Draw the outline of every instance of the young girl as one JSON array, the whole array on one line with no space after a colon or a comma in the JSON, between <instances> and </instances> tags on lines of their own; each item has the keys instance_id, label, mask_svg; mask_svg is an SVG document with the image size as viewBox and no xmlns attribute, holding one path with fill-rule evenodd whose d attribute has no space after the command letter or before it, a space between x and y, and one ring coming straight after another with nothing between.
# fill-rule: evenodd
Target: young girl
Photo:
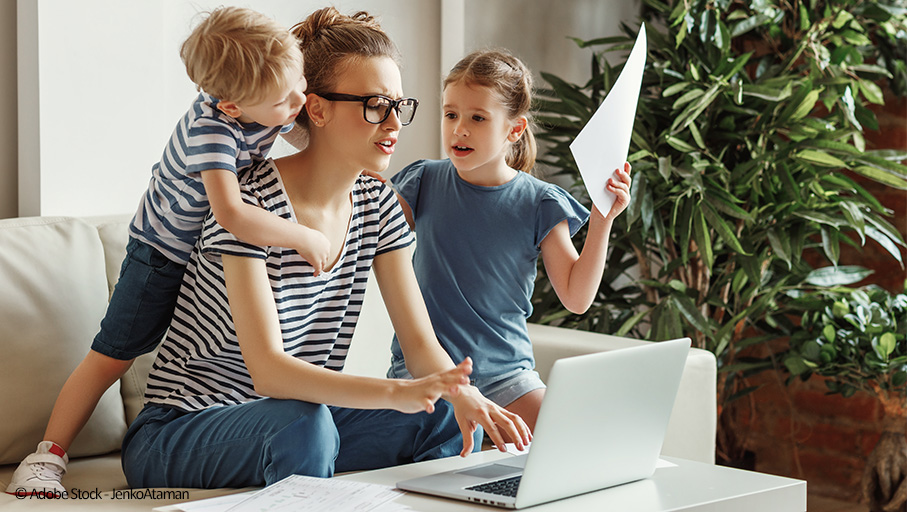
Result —
<instances>
[{"instance_id":1,"label":"young girl","mask_svg":"<svg viewBox=\"0 0 907 512\"><path fill-rule=\"evenodd\" d=\"M529 120L532 85L531 74L521 61L503 50L476 51L458 62L444 82L442 109L442 137L448 160L414 162L392 178L407 219L419 237L413 264L438 338L454 360L472 357L474 383L486 397L520 415L533 429L545 388L534 369L533 352L527 330L538 255L542 256L549 279L566 309L581 314L591 305L603 273L612 221L629 205L630 167L627 163L605 187L617 197L612 209L604 214L594 208L591 215L563 189L530 176L537 152ZM397 338L393 339L390 377L404 378L409 376ZM589 219L590 224L583 252L578 255L570 238Z\"/></svg>"},{"instance_id":2,"label":"young girl","mask_svg":"<svg viewBox=\"0 0 907 512\"><path fill-rule=\"evenodd\" d=\"M330 244L329 264L321 274L295 252L272 246L241 242L210 215L193 252L183 281L175 315L148 379L145 406L129 429L123 443L123 469L131 487L243 487L270 484L292 474L329 477L334 471L360 470L471 452L480 423L502 450L504 435L521 445L529 440L528 427L516 416L484 398L468 382L470 361L455 365L435 337L414 276L408 248L413 239L391 190L375 179L359 176L363 169L379 172L387 166L402 126L412 122L416 101L403 96L395 46L367 13L345 16L325 7L294 28L304 52L307 100L296 126L308 132L308 146L296 155L256 165L239 183L244 200L293 222L303 222L325 234ZM362 302L370 269L374 271L415 380L375 379L341 373Z\"/></svg>"}]
</instances>

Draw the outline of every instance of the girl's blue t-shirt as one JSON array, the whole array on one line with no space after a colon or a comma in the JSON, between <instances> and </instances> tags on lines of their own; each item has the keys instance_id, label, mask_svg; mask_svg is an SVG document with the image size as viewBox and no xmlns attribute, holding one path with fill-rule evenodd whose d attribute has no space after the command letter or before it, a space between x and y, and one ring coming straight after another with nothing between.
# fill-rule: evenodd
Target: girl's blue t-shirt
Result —
<instances>
[{"instance_id":1,"label":"girl's blue t-shirt","mask_svg":"<svg viewBox=\"0 0 907 512\"><path fill-rule=\"evenodd\" d=\"M534 369L534 359L527 331L527 320L532 312L531 302L541 242L556 225L567 219L571 237L588 220L589 212L564 189L521 172L504 185L490 187L478 186L461 179L450 160L422 160L411 164L390 179L392 184L413 212L417 244L413 259L416 275L438 339L457 364L469 355L473 360L473 379L481 379L496 376L519 368ZM393 357L403 359L402 351L395 336L392 345Z\"/></svg>"}]
</instances>

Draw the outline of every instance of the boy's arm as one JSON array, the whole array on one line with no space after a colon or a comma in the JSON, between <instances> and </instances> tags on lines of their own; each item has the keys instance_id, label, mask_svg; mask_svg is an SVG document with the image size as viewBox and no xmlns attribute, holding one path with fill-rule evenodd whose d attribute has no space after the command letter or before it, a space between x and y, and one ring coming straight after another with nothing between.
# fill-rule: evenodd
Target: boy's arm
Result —
<instances>
[{"instance_id":1,"label":"boy's arm","mask_svg":"<svg viewBox=\"0 0 907 512\"><path fill-rule=\"evenodd\" d=\"M251 244L263 246L277 246L295 249L300 255L314 267L314 274L319 274L329 262L330 252L330 243L322 233L300 224L291 222L263 209L242 201L238 182L235 173L224 169L212 169L201 172L203 184L213 213L218 223L239 239Z\"/></svg>"}]
</instances>

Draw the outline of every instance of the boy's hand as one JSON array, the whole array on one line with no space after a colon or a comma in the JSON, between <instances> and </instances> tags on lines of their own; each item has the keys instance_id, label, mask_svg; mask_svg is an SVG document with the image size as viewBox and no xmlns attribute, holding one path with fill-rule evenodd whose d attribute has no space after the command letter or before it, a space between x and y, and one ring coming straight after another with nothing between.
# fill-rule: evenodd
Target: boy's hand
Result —
<instances>
[{"instance_id":1,"label":"boy's hand","mask_svg":"<svg viewBox=\"0 0 907 512\"><path fill-rule=\"evenodd\" d=\"M302 258L311 264L314 270L314 275L317 276L330 264L331 250L331 244L325 235L319 231L307 227L299 226L303 228L301 244L295 248Z\"/></svg>"},{"instance_id":2,"label":"boy's hand","mask_svg":"<svg viewBox=\"0 0 907 512\"><path fill-rule=\"evenodd\" d=\"M606 185L606 189L615 194L616 198L610 210L607 215L603 215L596 207L592 209L607 220L613 220L626 209L630 201L630 189L632 182L630 175L631 165L626 161L623 169L617 169L613 177L609 179Z\"/></svg>"},{"instance_id":3,"label":"boy's hand","mask_svg":"<svg viewBox=\"0 0 907 512\"><path fill-rule=\"evenodd\" d=\"M428 413L434 412L435 408L434 403L443 396L455 396L459 394L460 386L469 384L468 376L472 370L471 360L467 358L455 368L417 379L393 379L394 386L392 400L394 409L406 413L416 413L424 411Z\"/></svg>"}]
</instances>

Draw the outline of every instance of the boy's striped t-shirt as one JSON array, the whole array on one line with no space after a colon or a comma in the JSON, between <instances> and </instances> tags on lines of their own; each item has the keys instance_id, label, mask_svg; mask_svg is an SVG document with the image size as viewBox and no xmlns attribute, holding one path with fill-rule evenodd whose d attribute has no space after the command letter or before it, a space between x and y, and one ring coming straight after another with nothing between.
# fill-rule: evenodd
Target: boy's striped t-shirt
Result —
<instances>
[{"instance_id":1,"label":"boy's striped t-shirt","mask_svg":"<svg viewBox=\"0 0 907 512\"><path fill-rule=\"evenodd\" d=\"M206 221L198 246L191 256L169 332L161 346L147 385L145 402L167 405L190 411L216 406L237 404L259 399L241 354L228 303L221 256L225 254L264 259L277 308L285 351L292 356L332 370L342 370L363 301L370 268L376 255L410 246L414 239L391 188L372 178L359 177L352 190L352 212L343 255L330 271L313 277L312 267L293 250L276 247L259 247L242 242L220 227L211 215ZM267 161L249 174L242 184L244 200L290 220L296 220L273 162Z\"/></svg>"},{"instance_id":2,"label":"boy's striped t-shirt","mask_svg":"<svg viewBox=\"0 0 907 512\"><path fill-rule=\"evenodd\" d=\"M190 108L177 124L159 162L153 166L151 180L130 226L130 234L160 251L171 260L184 264L188 261L190 254L210 208L201 177L201 172L213 169L223 169L238 174L265 159L279 134L288 132L292 125L277 127L266 127L256 123L242 123L217 109L218 100L201 92Z\"/></svg>"}]
</instances>

